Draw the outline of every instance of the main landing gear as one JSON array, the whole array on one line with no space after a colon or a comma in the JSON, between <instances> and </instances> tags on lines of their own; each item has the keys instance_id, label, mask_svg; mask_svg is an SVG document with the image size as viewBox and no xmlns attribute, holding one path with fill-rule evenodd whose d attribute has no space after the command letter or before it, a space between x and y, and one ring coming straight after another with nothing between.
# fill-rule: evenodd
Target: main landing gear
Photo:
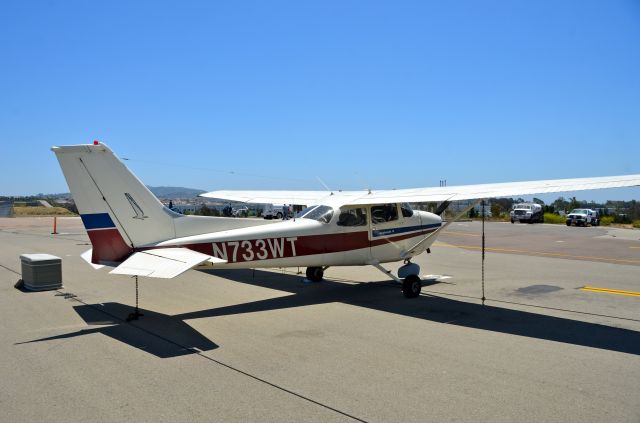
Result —
<instances>
[{"instance_id":1,"label":"main landing gear","mask_svg":"<svg viewBox=\"0 0 640 423\"><path fill-rule=\"evenodd\" d=\"M306 278L311 281L315 282L319 282L323 280L323 275L326 268L320 267L308 267L306 270Z\"/></svg>"},{"instance_id":2,"label":"main landing gear","mask_svg":"<svg viewBox=\"0 0 640 423\"><path fill-rule=\"evenodd\" d=\"M403 294L407 298L415 298L419 296L421 291L422 282L419 276L420 272L420 266L405 259L405 264L398 269L398 276L393 275L390 271L381 266L379 263L373 263L371 264L389 277L402 285Z\"/></svg>"}]
</instances>

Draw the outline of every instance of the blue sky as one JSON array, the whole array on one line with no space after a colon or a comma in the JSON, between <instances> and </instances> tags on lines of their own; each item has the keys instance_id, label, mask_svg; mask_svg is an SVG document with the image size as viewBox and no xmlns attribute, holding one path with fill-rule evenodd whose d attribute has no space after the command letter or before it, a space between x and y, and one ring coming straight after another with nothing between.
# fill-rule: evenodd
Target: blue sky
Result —
<instances>
[{"instance_id":1,"label":"blue sky","mask_svg":"<svg viewBox=\"0 0 640 423\"><path fill-rule=\"evenodd\" d=\"M286 1L204 2L169 2L3 1L0 6L0 143L3 172L0 194L11 195L68 191L50 146L105 141L145 183L208 189L323 189L318 177L333 189L436 187L442 178L450 185L539 179L640 173L640 4L636 1L387 1L342 1L312 2ZM576 194L581 199L640 199L640 188Z\"/></svg>"}]
</instances>

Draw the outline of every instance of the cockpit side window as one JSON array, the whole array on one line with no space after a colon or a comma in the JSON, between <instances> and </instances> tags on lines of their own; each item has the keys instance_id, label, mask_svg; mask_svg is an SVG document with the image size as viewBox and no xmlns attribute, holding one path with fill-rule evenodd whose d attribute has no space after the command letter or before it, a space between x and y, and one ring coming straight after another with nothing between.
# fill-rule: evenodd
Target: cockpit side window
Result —
<instances>
[{"instance_id":1,"label":"cockpit side window","mask_svg":"<svg viewBox=\"0 0 640 423\"><path fill-rule=\"evenodd\" d=\"M385 204L383 205L376 205L371 207L372 223L377 224L397 220L398 218L397 204Z\"/></svg>"},{"instance_id":2,"label":"cockpit side window","mask_svg":"<svg viewBox=\"0 0 640 423\"><path fill-rule=\"evenodd\" d=\"M407 203L402 203L401 206L402 217L410 217L413 215L413 211L409 204Z\"/></svg>"},{"instance_id":3,"label":"cockpit side window","mask_svg":"<svg viewBox=\"0 0 640 423\"><path fill-rule=\"evenodd\" d=\"M353 208L351 209L347 209L341 210L337 223L338 226L365 226L367 223L367 208Z\"/></svg>"}]
</instances>

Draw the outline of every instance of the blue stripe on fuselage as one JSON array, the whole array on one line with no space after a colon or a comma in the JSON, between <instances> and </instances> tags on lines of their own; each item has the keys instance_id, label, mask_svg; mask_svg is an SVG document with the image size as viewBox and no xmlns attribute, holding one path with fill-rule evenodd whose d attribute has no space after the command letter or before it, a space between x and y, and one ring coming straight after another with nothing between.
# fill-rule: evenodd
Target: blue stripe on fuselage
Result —
<instances>
[{"instance_id":1,"label":"blue stripe on fuselage","mask_svg":"<svg viewBox=\"0 0 640 423\"><path fill-rule=\"evenodd\" d=\"M371 232L373 237L393 235L409 232L422 230L427 229L440 227L442 223L434 223L436 224L419 225L415 226L390 228L388 229L374 230Z\"/></svg>"},{"instance_id":2,"label":"blue stripe on fuselage","mask_svg":"<svg viewBox=\"0 0 640 423\"><path fill-rule=\"evenodd\" d=\"M98 229L115 228L115 225L113 221L110 217L108 213L94 213L92 214L82 214L81 217L82 221L86 230Z\"/></svg>"}]
</instances>

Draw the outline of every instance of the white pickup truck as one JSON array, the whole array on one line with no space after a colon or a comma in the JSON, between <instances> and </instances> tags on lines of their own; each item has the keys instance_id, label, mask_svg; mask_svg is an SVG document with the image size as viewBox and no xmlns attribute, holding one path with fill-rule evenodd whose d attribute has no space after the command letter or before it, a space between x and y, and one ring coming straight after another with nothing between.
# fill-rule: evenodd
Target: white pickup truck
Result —
<instances>
[{"instance_id":1,"label":"white pickup truck","mask_svg":"<svg viewBox=\"0 0 640 423\"><path fill-rule=\"evenodd\" d=\"M598 212L594 210L588 209L573 209L567 216L566 221L566 225L569 226L573 225L578 226L589 226L587 225L595 226L599 226L599 219Z\"/></svg>"},{"instance_id":2,"label":"white pickup truck","mask_svg":"<svg viewBox=\"0 0 640 423\"><path fill-rule=\"evenodd\" d=\"M510 213L510 217L511 223L515 223L517 221L521 222L534 223L544 223L544 216L543 207L536 203L520 203L518 204L514 204Z\"/></svg>"}]
</instances>

